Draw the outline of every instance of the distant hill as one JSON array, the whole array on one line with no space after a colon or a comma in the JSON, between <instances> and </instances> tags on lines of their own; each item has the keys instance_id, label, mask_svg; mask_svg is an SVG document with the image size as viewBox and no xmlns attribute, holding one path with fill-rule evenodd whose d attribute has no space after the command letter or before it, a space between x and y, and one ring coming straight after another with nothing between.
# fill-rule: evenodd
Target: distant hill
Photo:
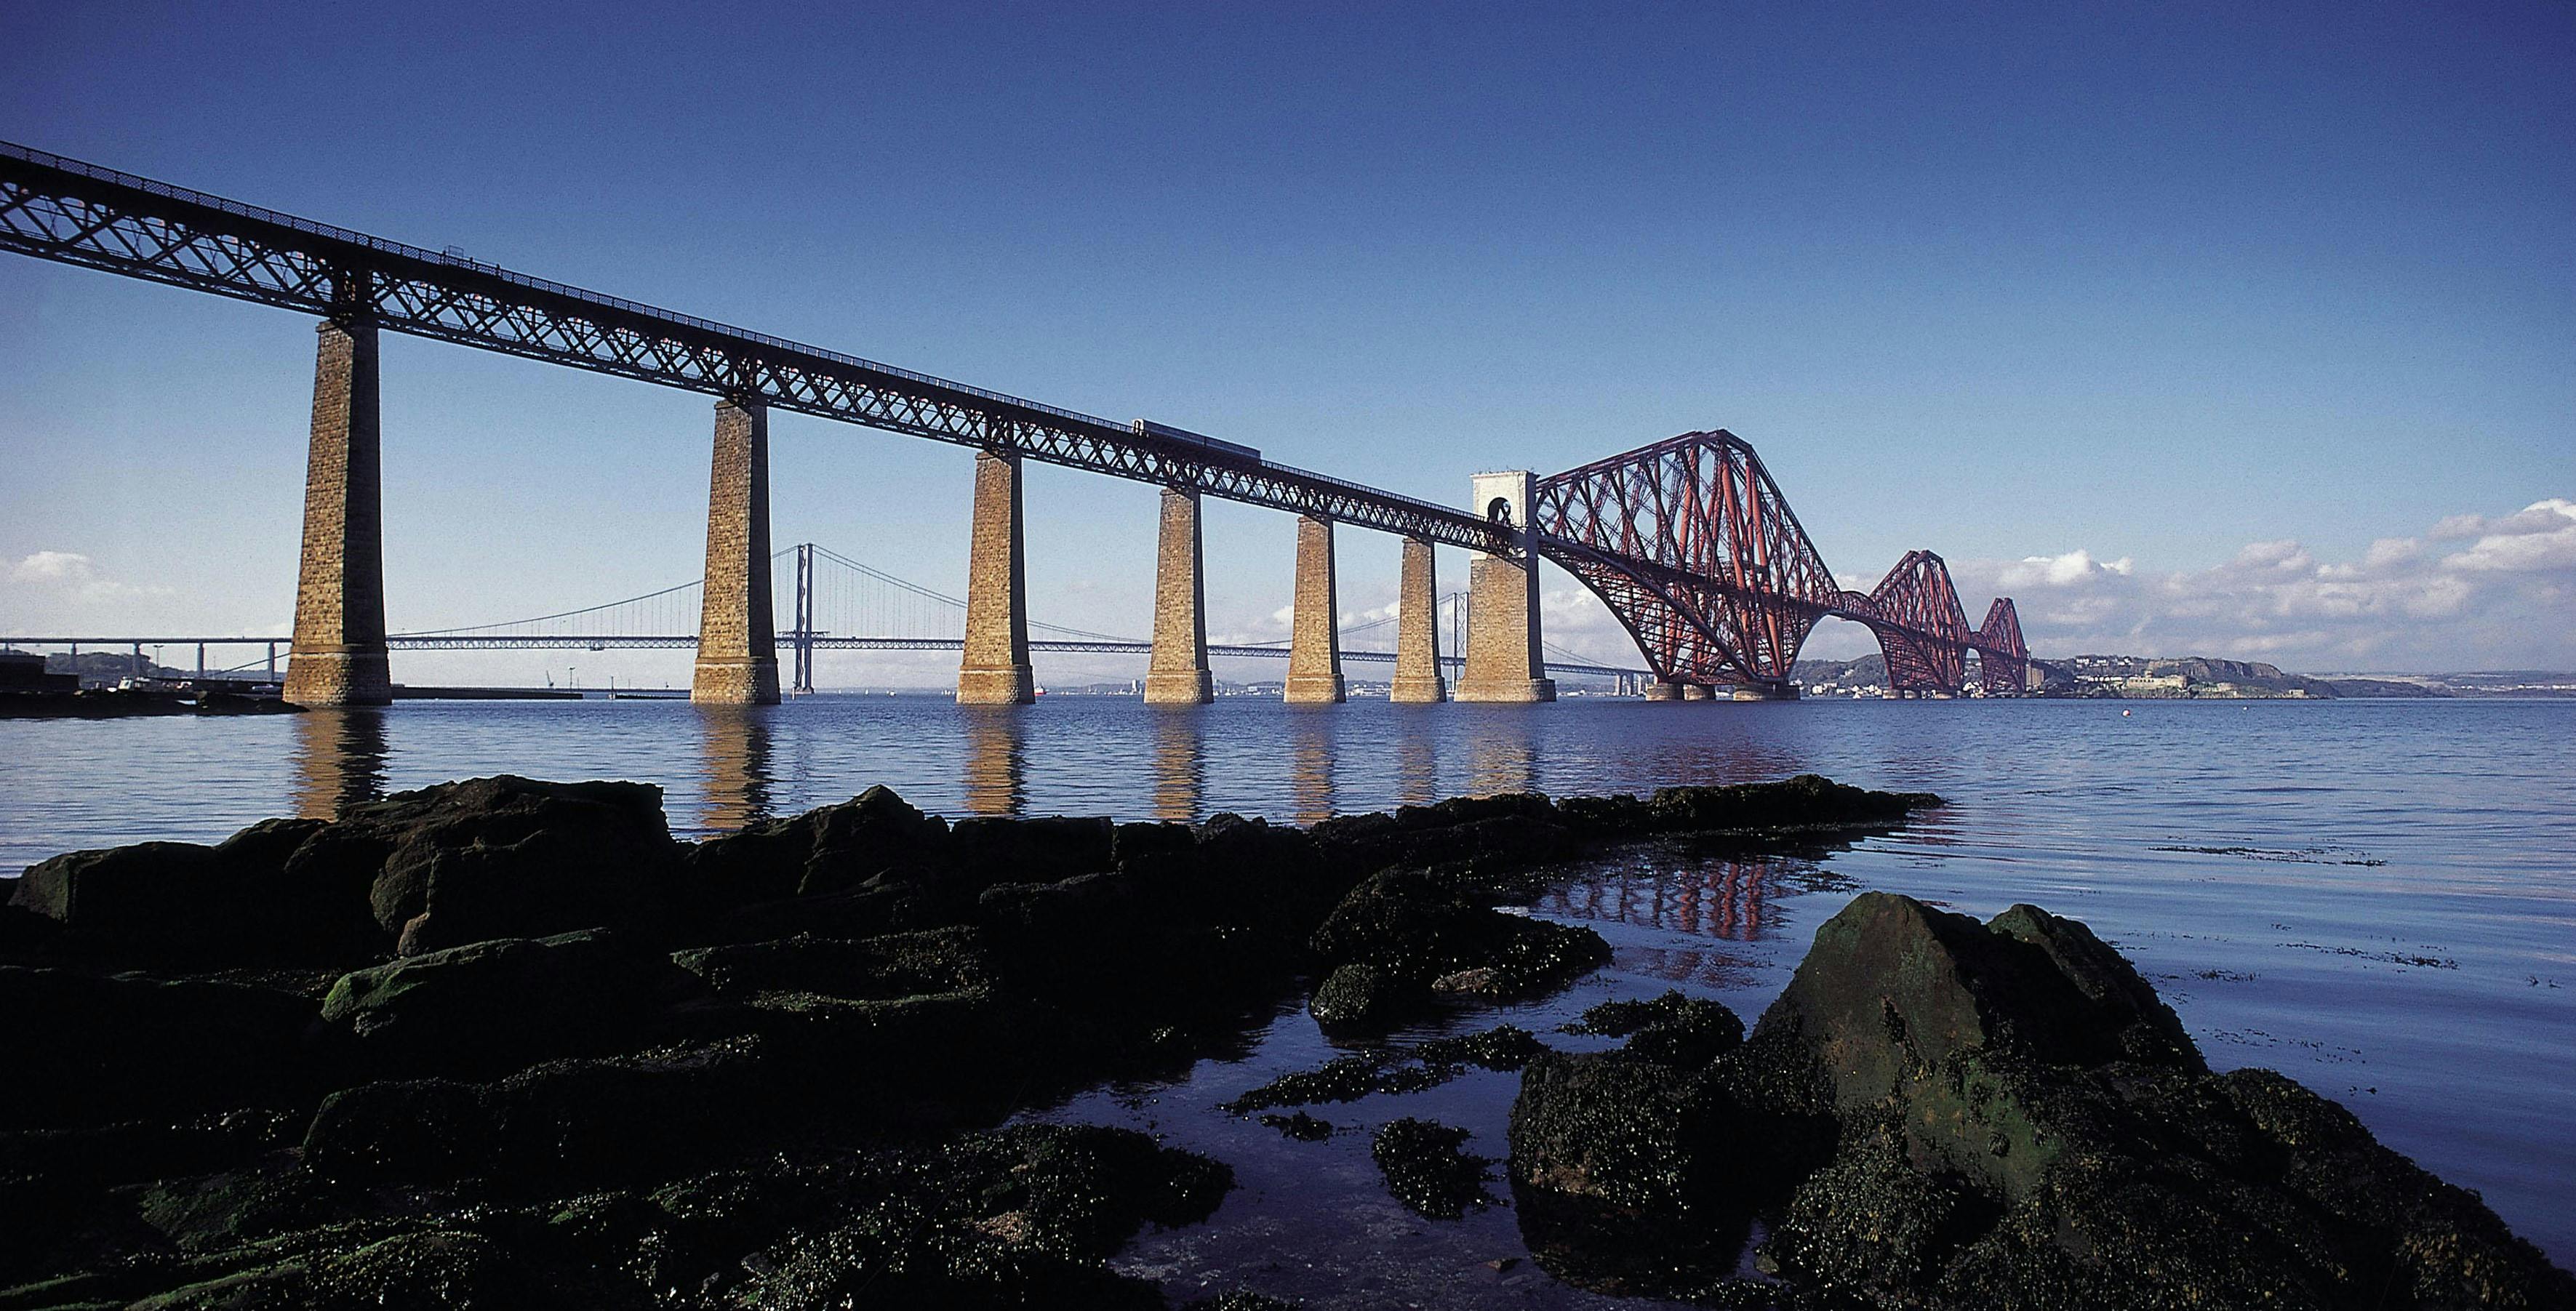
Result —
<instances>
[{"instance_id":1,"label":"distant hill","mask_svg":"<svg viewBox=\"0 0 2576 1311\"><path fill-rule=\"evenodd\" d=\"M160 665L126 651L82 651L76 659L67 653L51 653L46 656L45 669L51 673L78 673L85 682L113 682L128 677L175 679L191 677L193 672Z\"/></svg>"}]
</instances>

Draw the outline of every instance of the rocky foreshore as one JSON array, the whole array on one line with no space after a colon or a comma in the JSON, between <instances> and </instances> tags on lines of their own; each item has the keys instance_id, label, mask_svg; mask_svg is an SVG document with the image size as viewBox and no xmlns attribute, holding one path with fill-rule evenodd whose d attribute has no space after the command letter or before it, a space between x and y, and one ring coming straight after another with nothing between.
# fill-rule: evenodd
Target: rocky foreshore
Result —
<instances>
[{"instance_id":1,"label":"rocky foreshore","mask_svg":"<svg viewBox=\"0 0 2576 1311\"><path fill-rule=\"evenodd\" d=\"M1164 1306L1160 1290L1103 1264L1140 1227L1202 1221L1231 1186L1227 1166L1118 1129L1001 1123L1012 1113L1107 1078L1154 1078L1231 1050L1303 987L1319 1023L1363 1036L1420 1014L1548 993L1607 958L1596 934L1516 915L1556 864L1610 844L1657 841L1778 849L1896 825L1935 797L1867 792L1816 779L1610 798L1488 797L1286 828L1224 814L1199 825L927 817L887 790L696 844L670 837L655 787L494 777L403 793L331 820L267 820L214 847L159 842L55 857L0 885L0 1047L11 1073L0 1109L0 1308ZM1586 1284L1736 1305L2039 1306L2550 1306L2576 1301L2569 1282L2476 1202L2379 1147L2338 1107L2268 1073L2210 1074L2152 990L2080 925L2018 906L1988 926L1873 893L1827 925L1788 993L1751 1031L1714 1002L1639 999L1586 1018L1619 1052L1569 1055L1508 1026L1282 1079L1232 1108L1304 1137L1323 1121L1291 1108L1447 1079L1468 1065L1522 1070L1507 1190L1544 1264ZM1459 1131L1408 1119L1381 1130L1373 1153L1396 1195L1428 1216L1499 1201ZM1734 1278L1734 1256L1759 1217L1763 1279Z\"/></svg>"}]
</instances>

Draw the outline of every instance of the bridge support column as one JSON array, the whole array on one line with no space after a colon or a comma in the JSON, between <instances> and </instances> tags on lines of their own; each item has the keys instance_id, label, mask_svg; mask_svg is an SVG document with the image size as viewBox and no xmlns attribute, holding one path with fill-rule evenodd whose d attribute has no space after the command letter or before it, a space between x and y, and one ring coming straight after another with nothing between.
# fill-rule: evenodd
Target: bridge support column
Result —
<instances>
[{"instance_id":1,"label":"bridge support column","mask_svg":"<svg viewBox=\"0 0 2576 1311\"><path fill-rule=\"evenodd\" d=\"M1714 699L1715 693L1713 688L1707 685L1693 683L1681 685L1682 699L1689 701L1704 701Z\"/></svg>"},{"instance_id":2,"label":"bridge support column","mask_svg":"<svg viewBox=\"0 0 2576 1311\"><path fill-rule=\"evenodd\" d=\"M1160 704L1205 704L1213 699L1212 675L1208 663L1205 634L1203 564L1199 493L1168 487L1161 494L1153 646L1144 691L1145 702Z\"/></svg>"},{"instance_id":3,"label":"bridge support column","mask_svg":"<svg viewBox=\"0 0 2576 1311\"><path fill-rule=\"evenodd\" d=\"M773 609L766 445L766 406L727 399L716 404L701 627L690 700L701 704L768 705L781 701Z\"/></svg>"},{"instance_id":4,"label":"bridge support column","mask_svg":"<svg viewBox=\"0 0 2576 1311\"><path fill-rule=\"evenodd\" d=\"M1738 684L1732 692L1732 700L1742 702L1765 701L1793 701L1799 699L1799 692L1796 685L1789 682Z\"/></svg>"},{"instance_id":5,"label":"bridge support column","mask_svg":"<svg viewBox=\"0 0 2576 1311\"><path fill-rule=\"evenodd\" d=\"M957 696L959 704L1026 704L1036 699L1027 635L1020 457L986 450L976 456L965 635Z\"/></svg>"},{"instance_id":6,"label":"bridge support column","mask_svg":"<svg viewBox=\"0 0 2576 1311\"><path fill-rule=\"evenodd\" d=\"M282 699L308 707L390 704L391 692L383 603L378 348L373 322L325 320L319 327L295 627Z\"/></svg>"},{"instance_id":7,"label":"bridge support column","mask_svg":"<svg viewBox=\"0 0 2576 1311\"><path fill-rule=\"evenodd\" d=\"M1434 549L1428 540L1408 537L1403 541L1399 584L1396 665L1389 697L1395 703L1439 703L1447 698L1447 687L1439 672L1436 616L1437 596Z\"/></svg>"},{"instance_id":8,"label":"bridge support column","mask_svg":"<svg viewBox=\"0 0 2576 1311\"><path fill-rule=\"evenodd\" d=\"M1476 505L1494 522L1517 530L1522 546L1517 556L1481 554L1471 561L1466 664L1455 694L1459 702L1553 702L1555 683L1545 675L1538 598L1536 535L1531 528L1536 479L1529 471L1477 474L1473 482Z\"/></svg>"},{"instance_id":9,"label":"bridge support column","mask_svg":"<svg viewBox=\"0 0 2576 1311\"><path fill-rule=\"evenodd\" d=\"M1684 698L1684 687L1676 682L1659 680L1647 683L1642 694L1647 701L1677 701Z\"/></svg>"},{"instance_id":10,"label":"bridge support column","mask_svg":"<svg viewBox=\"0 0 2576 1311\"><path fill-rule=\"evenodd\" d=\"M1298 524L1290 667L1283 700L1292 703L1339 703L1347 699L1338 642L1333 526L1330 520L1301 515Z\"/></svg>"}]
</instances>

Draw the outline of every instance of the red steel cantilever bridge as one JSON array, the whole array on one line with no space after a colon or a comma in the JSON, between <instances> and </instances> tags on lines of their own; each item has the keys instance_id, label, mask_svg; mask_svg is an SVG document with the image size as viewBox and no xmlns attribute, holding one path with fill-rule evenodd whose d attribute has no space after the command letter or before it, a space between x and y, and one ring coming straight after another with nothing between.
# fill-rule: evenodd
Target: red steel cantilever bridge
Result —
<instances>
[{"instance_id":1,"label":"red steel cantilever bridge","mask_svg":"<svg viewBox=\"0 0 2576 1311\"><path fill-rule=\"evenodd\" d=\"M1543 479L1534 511L1542 553L1585 583L1607 604L1666 683L1786 689L1799 648L1818 621L1829 616L1861 622L1878 636L1893 690L1956 693L1965 689L1967 654L1977 652L1982 690L1989 695L2016 695L2024 686L2028 656L2011 598L1994 599L1981 626L1971 631L1943 559L1927 550L1910 551L1867 595L1841 588L1751 446L1731 433L1721 430L1686 434Z\"/></svg>"},{"instance_id":2,"label":"red steel cantilever bridge","mask_svg":"<svg viewBox=\"0 0 2576 1311\"><path fill-rule=\"evenodd\" d=\"M1791 664L1810 629L1829 614L1866 623L1880 639L1896 689L1961 692L1972 650L1986 692L2018 691L2027 659L2010 600L1996 600L1982 627L1970 631L1940 557L1913 551L1868 595L1841 590L1750 446L1725 431L1688 434L1541 480L1529 538L1506 522L1265 460L1245 447L1171 442L1144 429L593 292L2 142L0 146L0 249L515 355L1146 482L1511 557L1528 541L1595 591L1629 630L1662 683L1792 694Z\"/></svg>"}]
</instances>

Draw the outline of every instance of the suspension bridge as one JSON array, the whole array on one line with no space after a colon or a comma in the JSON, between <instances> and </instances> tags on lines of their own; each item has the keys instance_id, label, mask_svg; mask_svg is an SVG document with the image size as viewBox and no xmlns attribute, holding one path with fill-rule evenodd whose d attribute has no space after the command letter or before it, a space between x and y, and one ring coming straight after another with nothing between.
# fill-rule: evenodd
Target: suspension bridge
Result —
<instances>
[{"instance_id":1,"label":"suspension bridge","mask_svg":"<svg viewBox=\"0 0 2576 1311\"><path fill-rule=\"evenodd\" d=\"M318 317L302 555L285 699L307 705L372 704L391 698L388 652L429 643L694 645L693 699L742 704L777 700L782 637L807 683L814 650L868 642L957 647L961 702L1020 703L1033 698L1032 650L1144 650L1148 700L1204 701L1212 695L1210 655L1281 655L1271 647L1211 647L1206 639L1199 520L1200 498L1213 496L1295 515L1295 581L1285 698L1341 701L1343 658L1393 660L1392 700L1547 702L1555 693L1538 607L1538 560L1552 560L1597 594L1630 633L1651 670L1650 699L1795 698L1791 669L1805 637L1826 617L1862 622L1877 636L1898 694L1959 694L1973 664L1989 696L2022 690L2028 658L2011 599L1999 598L1971 630L1941 556L1911 551L1868 594L1841 589L1750 445L1725 430L1694 432L1543 479L1527 471L1473 474L1466 508L1445 506L1282 463L1253 448L1141 417L1124 423L611 296L8 143L0 143L0 249ZM378 334L388 330L715 396L706 569L696 588L697 621L623 633L389 632L384 620ZM775 408L966 447L976 453L966 597L944 599L956 636L828 633L810 616L811 580L799 581L796 621L778 626L768 519L768 414ZM1154 636L1136 642L1049 628L1029 618L1020 469L1030 459L1161 486ZM1344 525L1398 536L1402 552L1394 653L1343 652L1335 592L1335 529ZM1462 632L1440 653L1441 599L1432 564L1436 544L1473 551ZM655 600L648 597L517 624L524 629Z\"/></svg>"},{"instance_id":2,"label":"suspension bridge","mask_svg":"<svg viewBox=\"0 0 2576 1311\"><path fill-rule=\"evenodd\" d=\"M781 580L776 608L797 618L777 639L793 656L791 692L814 693L815 652L831 650L959 650L963 644L965 600L898 577L819 545L806 542L772 554L773 575ZM410 651L584 650L695 649L703 602L703 578L610 602L520 619L388 634L390 649ZM130 649L141 667L143 647L197 648L195 677L219 680L244 675L275 681L277 652L292 639L236 636L0 636L0 646ZM1151 641L1033 621L1032 651L1150 656ZM1551 643L1550 673L1611 679L1621 691L1642 690L1652 671L1592 662ZM1285 659L1291 654L1286 643L1209 643L1211 657ZM1467 593L1455 591L1441 600L1442 617L1462 636L1467 620ZM1381 634L1397 622L1392 616L1342 626L1344 639ZM1345 660L1392 664L1395 651L1344 647ZM209 664L206 653L246 647L263 651L248 661ZM1452 673L1463 664L1463 656L1443 659Z\"/></svg>"}]
</instances>

